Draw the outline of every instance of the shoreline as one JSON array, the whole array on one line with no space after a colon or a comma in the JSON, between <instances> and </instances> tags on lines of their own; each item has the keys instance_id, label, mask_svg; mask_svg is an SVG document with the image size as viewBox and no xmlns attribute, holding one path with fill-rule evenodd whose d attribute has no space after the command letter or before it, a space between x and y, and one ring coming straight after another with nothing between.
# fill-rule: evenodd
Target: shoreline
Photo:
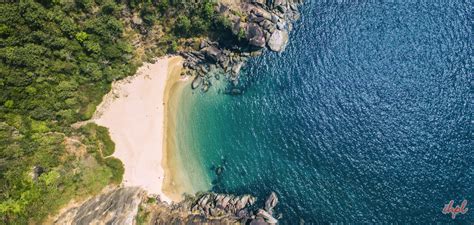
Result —
<instances>
[{"instance_id":1,"label":"shoreline","mask_svg":"<svg viewBox=\"0 0 474 225\"><path fill-rule=\"evenodd\" d=\"M180 105L180 99L183 90L189 82L189 77L183 78L179 76L183 60L181 57L179 61L175 60L170 60L169 65L169 74L177 74L174 76L168 76L167 85L164 91L164 103L165 107L164 114L165 119L164 123L163 144L163 156L161 164L165 171L162 189L163 193L174 202L178 202L182 200L182 195L185 191L186 181L186 177L178 159L176 154L178 149L177 142L176 130L178 109ZM180 64L179 68L172 64Z\"/></svg>"},{"instance_id":2,"label":"shoreline","mask_svg":"<svg viewBox=\"0 0 474 225\"><path fill-rule=\"evenodd\" d=\"M175 149L173 145L167 145L165 140L169 137L174 137L174 127L168 127L168 111L172 111L177 108L169 108L168 104L170 98L179 99L181 89L174 89L175 86L185 86L179 84L184 80L180 77L183 59L178 56L169 56L157 59L155 63L146 63L139 68L135 75L113 83L111 91L105 95L91 121L108 128L111 137L115 144L115 152L111 155L123 161L125 171L122 182L123 186L137 186L142 188L150 194L158 195L160 199L169 203L179 201L182 194L179 188L164 189L165 180L176 179L173 175L182 172L176 166L169 164L167 158ZM180 185L185 185L181 180Z\"/></svg>"}]
</instances>

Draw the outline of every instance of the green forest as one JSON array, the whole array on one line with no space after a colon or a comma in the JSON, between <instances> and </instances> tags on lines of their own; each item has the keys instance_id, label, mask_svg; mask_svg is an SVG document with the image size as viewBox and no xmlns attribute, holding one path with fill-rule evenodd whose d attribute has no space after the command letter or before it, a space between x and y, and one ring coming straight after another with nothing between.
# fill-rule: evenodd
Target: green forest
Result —
<instances>
[{"instance_id":1,"label":"green forest","mask_svg":"<svg viewBox=\"0 0 474 225\"><path fill-rule=\"evenodd\" d=\"M73 124L90 119L105 93L110 90L112 81L134 74L142 62L154 57L180 50L183 40L202 37L223 27L223 20L214 14L214 4L206 1L190 4L165 0L157 1L67 0L27 0L0 4L0 205L0 224L11 224L40 223L72 199L80 199L97 193L107 185L121 183L123 167L120 161L110 156L115 148L106 128L91 124L78 127ZM142 28L146 30L160 29L163 34L152 37L140 33L139 29L130 25L130 12L140 17L143 22ZM137 37L151 40L150 48L141 54L133 44Z\"/></svg>"}]
</instances>

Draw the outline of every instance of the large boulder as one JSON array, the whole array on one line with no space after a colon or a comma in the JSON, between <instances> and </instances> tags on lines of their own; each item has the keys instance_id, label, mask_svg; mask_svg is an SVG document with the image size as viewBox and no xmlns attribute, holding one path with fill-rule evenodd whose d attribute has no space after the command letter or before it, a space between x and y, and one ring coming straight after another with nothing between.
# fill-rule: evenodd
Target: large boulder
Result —
<instances>
[{"instance_id":1,"label":"large boulder","mask_svg":"<svg viewBox=\"0 0 474 225\"><path fill-rule=\"evenodd\" d=\"M196 76L194 80L193 80L191 85L192 89L195 89L199 87L202 83L202 78L200 76ZM208 196L203 196L205 197L201 198L198 204L201 205L205 205L206 202L207 204ZM204 204L201 203L205 202L204 203Z\"/></svg>"},{"instance_id":2,"label":"large boulder","mask_svg":"<svg viewBox=\"0 0 474 225\"><path fill-rule=\"evenodd\" d=\"M274 224L278 223L278 220L273 217L273 216L264 210L260 209L259 209L257 213L257 216L262 217L265 221L266 222L270 224Z\"/></svg>"},{"instance_id":3,"label":"large boulder","mask_svg":"<svg viewBox=\"0 0 474 225\"><path fill-rule=\"evenodd\" d=\"M286 46L286 45L288 42L288 32L285 30L275 30L271 35L269 40L267 44L268 46L272 51L279 52L283 51Z\"/></svg>"},{"instance_id":4,"label":"large boulder","mask_svg":"<svg viewBox=\"0 0 474 225\"><path fill-rule=\"evenodd\" d=\"M234 22L233 23L233 24L231 28L232 28L231 30L234 35L239 35L240 30L242 29L241 26L241 22L242 21L238 20Z\"/></svg>"},{"instance_id":5,"label":"large boulder","mask_svg":"<svg viewBox=\"0 0 474 225\"><path fill-rule=\"evenodd\" d=\"M266 10L262 8L258 7L251 7L250 12L251 13L252 13L259 17L262 17L268 20L271 20L272 16L272 14Z\"/></svg>"},{"instance_id":6,"label":"large boulder","mask_svg":"<svg viewBox=\"0 0 474 225\"><path fill-rule=\"evenodd\" d=\"M262 30L258 25L254 23L250 23L247 28L247 32L246 37L249 42L252 46L259 47L264 47L266 42L263 31Z\"/></svg>"},{"instance_id":7,"label":"large boulder","mask_svg":"<svg viewBox=\"0 0 474 225\"><path fill-rule=\"evenodd\" d=\"M212 46L207 46L209 47L206 47L202 50L206 55L207 56L211 59L216 62L219 60L222 53L220 49L216 47Z\"/></svg>"},{"instance_id":8,"label":"large boulder","mask_svg":"<svg viewBox=\"0 0 474 225\"><path fill-rule=\"evenodd\" d=\"M278 198L275 192L272 192L268 198L267 199L265 203L265 210L271 214L273 213L273 209L278 203Z\"/></svg>"},{"instance_id":9,"label":"large boulder","mask_svg":"<svg viewBox=\"0 0 474 225\"><path fill-rule=\"evenodd\" d=\"M231 70L234 75L238 75L240 71L242 66L243 66L244 62L239 62L233 65Z\"/></svg>"},{"instance_id":10,"label":"large boulder","mask_svg":"<svg viewBox=\"0 0 474 225\"><path fill-rule=\"evenodd\" d=\"M246 195L242 196L238 202L237 201L236 208L240 210L241 209L245 208L246 206L251 205L250 203L252 202L252 198L254 198L250 195Z\"/></svg>"}]
</instances>

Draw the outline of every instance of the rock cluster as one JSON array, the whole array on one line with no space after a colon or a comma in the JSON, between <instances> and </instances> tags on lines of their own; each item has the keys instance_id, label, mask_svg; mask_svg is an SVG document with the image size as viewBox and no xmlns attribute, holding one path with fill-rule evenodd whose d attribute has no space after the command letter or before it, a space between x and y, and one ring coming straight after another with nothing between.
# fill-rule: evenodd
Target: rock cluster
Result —
<instances>
[{"instance_id":1,"label":"rock cluster","mask_svg":"<svg viewBox=\"0 0 474 225\"><path fill-rule=\"evenodd\" d=\"M194 204L191 209L191 211L207 216L217 217L230 214L243 217L249 214L245 208L254 204L256 199L249 195L238 196L222 194L208 193L200 197Z\"/></svg>"},{"instance_id":2,"label":"rock cluster","mask_svg":"<svg viewBox=\"0 0 474 225\"><path fill-rule=\"evenodd\" d=\"M217 69L222 71L228 75L230 80L235 84L237 83L240 70L249 57L260 55L267 48L276 52L280 52L284 50L288 42L288 35L292 28L292 22L299 18L297 5L301 3L301 0L251 0L232 5L227 5L222 2L218 4L218 11L220 15L228 19L231 23L231 31L240 41L229 46L218 42L206 39L201 42L199 51L183 52L180 54L185 58L184 67L188 69L186 75L195 76L192 88L197 88L201 87L203 91L207 91L211 84L211 77L210 72Z\"/></svg>"},{"instance_id":3,"label":"rock cluster","mask_svg":"<svg viewBox=\"0 0 474 225\"><path fill-rule=\"evenodd\" d=\"M256 201L256 198L249 195L236 196L227 194L206 193L198 198L191 206L191 212L194 214L199 214L207 218L225 217L234 219L242 224L275 224L279 221L273 216L273 209L279 201L276 194L273 191L266 201L264 209L250 210Z\"/></svg>"},{"instance_id":4,"label":"rock cluster","mask_svg":"<svg viewBox=\"0 0 474 225\"><path fill-rule=\"evenodd\" d=\"M274 208L278 202L277 196L273 191L267 199L264 208L255 209L256 198L249 195L243 195L239 196L227 194L207 193L201 194L197 196L187 198L181 202L170 204L163 202L156 198L157 201L150 201L151 197L146 195L145 191L136 187L120 187L118 188L108 188L100 194L90 198L80 203L71 204L65 208L56 216L51 218L47 223L50 224L135 224L140 217L142 224L158 225L165 224L241 224L260 225L277 224L278 220L273 216L274 212Z\"/></svg>"}]
</instances>

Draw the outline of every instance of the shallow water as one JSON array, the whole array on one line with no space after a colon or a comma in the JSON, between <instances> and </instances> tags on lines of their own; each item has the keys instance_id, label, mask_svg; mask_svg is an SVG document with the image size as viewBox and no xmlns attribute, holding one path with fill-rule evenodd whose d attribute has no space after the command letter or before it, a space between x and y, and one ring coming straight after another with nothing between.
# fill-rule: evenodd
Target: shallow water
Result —
<instances>
[{"instance_id":1,"label":"shallow water","mask_svg":"<svg viewBox=\"0 0 474 225\"><path fill-rule=\"evenodd\" d=\"M276 191L281 199L276 211L283 214L282 224L294 224L302 220L310 224L341 223L474 223L474 209L454 220L441 212L444 205L453 199L457 205L464 199L469 200L468 207L474 205L474 183L472 82L472 4L460 1L445 1L441 4L381 3L373 4L357 3L322 4L310 1L302 7L302 16L291 35L291 43L281 55L268 52L264 56L252 60L243 71L245 91L243 95L233 96L222 94L222 87L216 87L205 95L195 91L187 94L187 109L192 118L178 127L193 144L187 150L214 180L213 190L235 193L252 193L262 200L272 191ZM225 170L218 178L212 168L222 164Z\"/></svg>"}]
</instances>

